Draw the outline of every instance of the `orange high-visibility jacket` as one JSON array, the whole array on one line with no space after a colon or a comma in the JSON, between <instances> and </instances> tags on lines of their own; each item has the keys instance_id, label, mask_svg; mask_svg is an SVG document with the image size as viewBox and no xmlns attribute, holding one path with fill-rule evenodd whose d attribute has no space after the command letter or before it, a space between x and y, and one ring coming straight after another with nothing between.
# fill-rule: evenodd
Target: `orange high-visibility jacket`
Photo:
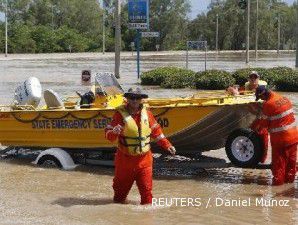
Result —
<instances>
[{"instance_id":1,"label":"orange high-visibility jacket","mask_svg":"<svg viewBox=\"0 0 298 225\"><path fill-rule=\"evenodd\" d=\"M262 126L267 128L270 134L270 138L272 145L281 145L288 146L293 144L298 143L298 136L297 123L296 125L294 110L292 104L289 99L271 91L268 100L263 103L263 107L262 111L263 115L263 119Z\"/></svg>"},{"instance_id":2,"label":"orange high-visibility jacket","mask_svg":"<svg viewBox=\"0 0 298 225\"><path fill-rule=\"evenodd\" d=\"M142 167L147 166L151 166L152 162L152 155L151 151L148 152L143 155L135 156L130 155L126 147L121 144L121 140L119 140L119 136L123 136L123 133L119 135L113 133L112 131L115 126L120 125L124 128L125 124L123 118L120 112L116 112L113 117L112 122L106 127L105 132L106 137L109 141L113 142L117 140L118 138L118 157L120 157L130 162L127 163L136 164L137 164ZM172 145L167 139L164 135L160 126L157 122L153 115L151 111L147 110L148 115L149 125L151 129L151 138L156 141L158 145L162 147L163 149L167 149ZM141 115L141 109L137 114L133 115L132 114L132 118L136 121L137 126L140 127Z\"/></svg>"}]
</instances>

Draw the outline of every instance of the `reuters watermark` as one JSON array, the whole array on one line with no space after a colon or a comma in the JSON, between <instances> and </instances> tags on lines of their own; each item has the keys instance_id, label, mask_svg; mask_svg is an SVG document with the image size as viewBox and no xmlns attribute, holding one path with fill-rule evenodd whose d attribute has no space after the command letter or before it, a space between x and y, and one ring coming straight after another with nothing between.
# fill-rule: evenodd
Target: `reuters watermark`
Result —
<instances>
[{"instance_id":1,"label":"reuters watermark","mask_svg":"<svg viewBox=\"0 0 298 225\"><path fill-rule=\"evenodd\" d=\"M290 200L285 199L281 199L263 198L264 197L256 198L244 198L246 199L241 198L231 199L218 197L208 198L204 199L199 197L175 197L171 198L152 198L152 206L161 207L202 207L206 208L217 207L290 207Z\"/></svg>"}]
</instances>

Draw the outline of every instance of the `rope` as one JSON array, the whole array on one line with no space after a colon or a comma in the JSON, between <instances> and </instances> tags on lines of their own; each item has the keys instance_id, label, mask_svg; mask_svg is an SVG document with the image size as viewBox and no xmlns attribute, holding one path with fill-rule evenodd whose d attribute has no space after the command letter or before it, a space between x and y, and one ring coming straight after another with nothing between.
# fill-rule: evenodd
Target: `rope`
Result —
<instances>
[{"instance_id":1,"label":"rope","mask_svg":"<svg viewBox=\"0 0 298 225\"><path fill-rule=\"evenodd\" d=\"M76 119L83 120L90 120L95 118L99 116L99 113L97 113L93 116L88 118L81 118L72 114L71 112L70 114L71 116Z\"/></svg>"},{"instance_id":2,"label":"rope","mask_svg":"<svg viewBox=\"0 0 298 225\"><path fill-rule=\"evenodd\" d=\"M43 115L40 111L37 116L32 119L25 120L20 118L20 116L15 115L23 112L16 112L18 113L12 112L13 117L18 121L24 123L29 123L33 122L42 117L42 118L51 120L56 119L63 119L69 116L70 116L75 119L82 120L90 120L95 118L99 116L103 118L110 118L104 114L100 112L98 112L93 116L86 118L81 118L77 116L72 113L68 112L66 112L66 114L60 117L50 117Z\"/></svg>"},{"instance_id":3,"label":"rope","mask_svg":"<svg viewBox=\"0 0 298 225\"><path fill-rule=\"evenodd\" d=\"M43 118L48 119L63 119L67 117L68 115L69 117L69 112L66 113L66 114L61 117L57 118L59 117L53 118L55 117L48 117L44 115L42 115Z\"/></svg>"},{"instance_id":4,"label":"rope","mask_svg":"<svg viewBox=\"0 0 298 225\"><path fill-rule=\"evenodd\" d=\"M38 118L42 115L39 113L38 114L34 119L28 120L24 120L17 117L16 116L15 114L17 113L12 113L13 117L18 121L24 123L30 123L38 119L40 119Z\"/></svg>"}]
</instances>

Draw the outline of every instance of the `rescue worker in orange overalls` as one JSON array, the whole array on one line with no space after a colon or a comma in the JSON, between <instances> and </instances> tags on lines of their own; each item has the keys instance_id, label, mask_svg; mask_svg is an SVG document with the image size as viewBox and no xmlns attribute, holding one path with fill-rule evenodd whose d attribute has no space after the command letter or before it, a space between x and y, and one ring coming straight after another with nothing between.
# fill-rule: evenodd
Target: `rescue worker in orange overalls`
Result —
<instances>
[{"instance_id":1,"label":"rescue worker in orange overalls","mask_svg":"<svg viewBox=\"0 0 298 225\"><path fill-rule=\"evenodd\" d=\"M256 126L257 129L267 128L270 135L271 144L272 148L272 164L271 168L273 175L273 185L281 185L285 183L293 183L295 179L296 169L296 161L298 137L298 133L296 121L292 104L289 99L269 90L264 86L259 86L256 90L256 100L260 99L264 100L262 111L263 115L263 119L259 120Z\"/></svg>"},{"instance_id":2,"label":"rescue worker in orange overalls","mask_svg":"<svg viewBox=\"0 0 298 225\"><path fill-rule=\"evenodd\" d=\"M135 180L141 196L141 204L152 204L152 167L153 159L150 147L150 142L151 138L155 140L157 144L174 155L176 151L170 142L165 137L160 126L155 119L153 115L142 103L142 99L148 98L148 95L142 93L139 88L134 89L130 88L124 96L127 100L127 105L119 107L113 117L112 121L105 130L106 138L112 142L118 140L118 147L115 156L115 176L113 180L114 198L114 202L119 203L126 203L126 198Z\"/></svg>"}]
</instances>

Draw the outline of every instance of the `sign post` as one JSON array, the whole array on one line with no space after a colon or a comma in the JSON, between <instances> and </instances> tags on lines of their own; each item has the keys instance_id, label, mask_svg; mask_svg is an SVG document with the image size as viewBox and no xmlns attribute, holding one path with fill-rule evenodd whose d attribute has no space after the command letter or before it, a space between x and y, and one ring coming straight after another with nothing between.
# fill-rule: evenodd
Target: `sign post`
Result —
<instances>
[{"instance_id":1,"label":"sign post","mask_svg":"<svg viewBox=\"0 0 298 225\"><path fill-rule=\"evenodd\" d=\"M156 44L156 51L159 51L160 45L158 44Z\"/></svg>"},{"instance_id":2,"label":"sign post","mask_svg":"<svg viewBox=\"0 0 298 225\"><path fill-rule=\"evenodd\" d=\"M132 53L132 57L133 56L133 52L135 49L135 42L131 42L130 45Z\"/></svg>"},{"instance_id":3,"label":"sign post","mask_svg":"<svg viewBox=\"0 0 298 225\"><path fill-rule=\"evenodd\" d=\"M187 41L186 52L186 69L188 69L189 59L189 49L204 49L205 53L205 57L204 62L205 72L207 69L207 41Z\"/></svg>"},{"instance_id":4,"label":"sign post","mask_svg":"<svg viewBox=\"0 0 298 225\"><path fill-rule=\"evenodd\" d=\"M137 77L139 80L140 76L140 47L141 37L141 33L139 29L137 31L136 41L137 51Z\"/></svg>"},{"instance_id":5,"label":"sign post","mask_svg":"<svg viewBox=\"0 0 298 225\"><path fill-rule=\"evenodd\" d=\"M120 0L116 0L115 17L115 76L117 79L120 78L120 64L121 60L120 56L121 52L121 9Z\"/></svg>"},{"instance_id":6,"label":"sign post","mask_svg":"<svg viewBox=\"0 0 298 225\"><path fill-rule=\"evenodd\" d=\"M138 80L140 77L140 50L141 34L140 30L148 30L149 28L149 0L128 0L128 10L129 28L132 29L137 30L136 38L137 58L137 74Z\"/></svg>"}]
</instances>

